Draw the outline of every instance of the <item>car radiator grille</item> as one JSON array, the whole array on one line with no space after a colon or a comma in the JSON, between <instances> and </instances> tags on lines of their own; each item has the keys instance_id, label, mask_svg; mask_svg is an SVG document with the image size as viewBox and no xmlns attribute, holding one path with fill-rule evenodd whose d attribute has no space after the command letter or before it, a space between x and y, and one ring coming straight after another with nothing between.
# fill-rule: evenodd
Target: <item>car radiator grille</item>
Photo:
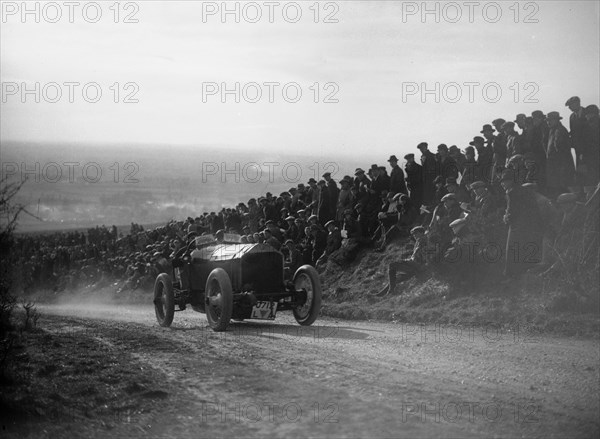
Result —
<instances>
[{"instance_id":1,"label":"car radiator grille","mask_svg":"<svg viewBox=\"0 0 600 439\"><path fill-rule=\"evenodd\" d=\"M273 253L250 254L242 257L242 284L252 284L255 292L259 294L278 292L283 291L283 259L281 255L273 252Z\"/></svg>"}]
</instances>

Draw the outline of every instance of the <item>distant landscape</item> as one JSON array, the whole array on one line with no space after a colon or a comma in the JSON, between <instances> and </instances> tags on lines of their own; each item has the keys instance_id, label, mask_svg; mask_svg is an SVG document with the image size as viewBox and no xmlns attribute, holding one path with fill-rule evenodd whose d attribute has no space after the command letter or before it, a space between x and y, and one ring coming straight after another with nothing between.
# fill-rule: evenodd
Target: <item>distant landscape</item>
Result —
<instances>
[{"instance_id":1,"label":"distant landscape","mask_svg":"<svg viewBox=\"0 0 600 439\"><path fill-rule=\"evenodd\" d=\"M25 215L21 217L17 232L23 233L78 229L101 225L127 226L132 222L147 225L163 223L171 219L181 219L232 206L271 191L275 195L313 177L318 180L325 171L330 171L336 180L347 174L352 175L356 167L368 167L373 159L362 160L355 157L344 157L343 163L332 154L315 157L278 151L271 154L204 146L188 147L108 145L81 145L13 143L7 142L0 147L2 176L7 175L15 182L27 177L16 201L26 206L29 211L41 220ZM382 157L378 162L385 165L387 157Z\"/></svg>"}]
</instances>

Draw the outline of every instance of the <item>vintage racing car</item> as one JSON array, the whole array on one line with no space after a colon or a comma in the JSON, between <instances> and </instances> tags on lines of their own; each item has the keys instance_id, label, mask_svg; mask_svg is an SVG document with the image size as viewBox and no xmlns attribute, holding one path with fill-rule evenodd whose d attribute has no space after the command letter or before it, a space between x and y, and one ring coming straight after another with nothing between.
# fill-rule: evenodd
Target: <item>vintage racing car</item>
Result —
<instances>
[{"instance_id":1,"label":"vintage racing car","mask_svg":"<svg viewBox=\"0 0 600 439\"><path fill-rule=\"evenodd\" d=\"M174 258L172 274L162 273L156 279L154 289L154 301L156 317L160 326L171 326L175 311L185 310L188 304L197 312L205 313L210 327L215 331L225 331L231 320L258 319L273 320L279 311L291 310L299 325L310 325L317 319L321 305L321 286L317 271L311 265L304 265L297 269L291 280L284 280L284 255L267 244L254 244L240 243L240 235L224 234L219 240L213 235L205 235L192 238L187 246L181 249Z\"/></svg>"}]
</instances>

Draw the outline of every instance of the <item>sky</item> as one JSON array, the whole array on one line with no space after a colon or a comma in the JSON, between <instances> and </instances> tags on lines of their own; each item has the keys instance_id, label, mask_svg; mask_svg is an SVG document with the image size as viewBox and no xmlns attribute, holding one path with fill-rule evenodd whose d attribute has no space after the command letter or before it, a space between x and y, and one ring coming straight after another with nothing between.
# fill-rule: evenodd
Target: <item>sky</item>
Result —
<instances>
[{"instance_id":1,"label":"sky","mask_svg":"<svg viewBox=\"0 0 600 439\"><path fill-rule=\"evenodd\" d=\"M22 2L3 2L0 36L0 78L2 82L0 141L91 143L96 144L120 143L135 148L145 145L206 145L251 151L290 151L311 154L383 155L409 153L420 142L455 144L464 149L484 124L500 117L507 119L536 110L570 112L563 104L572 95L580 96L583 104L599 103L599 1L477 2L472 11L465 2L426 2L425 7L433 13L423 15L422 2L379 1L313 2L227 2L227 9L240 12L223 15L223 2L144 1L136 2L99 2L100 17L95 3L83 2L71 12L65 2L27 2L33 13L23 15ZM35 102L36 83L40 102Z\"/></svg>"}]
</instances>

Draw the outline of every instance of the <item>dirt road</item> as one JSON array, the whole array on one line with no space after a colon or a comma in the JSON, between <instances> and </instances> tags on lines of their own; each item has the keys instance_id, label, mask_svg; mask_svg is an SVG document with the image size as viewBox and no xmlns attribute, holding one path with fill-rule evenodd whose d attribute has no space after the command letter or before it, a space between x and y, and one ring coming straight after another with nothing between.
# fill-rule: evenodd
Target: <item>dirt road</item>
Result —
<instances>
[{"instance_id":1,"label":"dirt road","mask_svg":"<svg viewBox=\"0 0 600 439\"><path fill-rule=\"evenodd\" d=\"M97 351L99 367L89 374L107 378L117 363L127 364L126 370L104 384L108 392L119 390L132 397L129 404L111 408L111 419L99 411L48 422L42 419L26 433L32 437L169 437L200 438L231 437L519 437L599 437L599 354L597 340L560 339L532 333L521 327L501 330L493 325L484 328L419 326L319 319L314 327L299 327L289 315L281 314L275 322L237 322L226 333L214 333L208 329L205 317L190 310L176 313L172 329L161 328L156 324L152 308L128 307L64 307L43 306L40 326L54 336L69 336L76 344L87 338L98 345L73 347ZM69 399L59 385L55 392L64 400ZM122 398L115 393L114 400L106 408Z\"/></svg>"}]
</instances>

